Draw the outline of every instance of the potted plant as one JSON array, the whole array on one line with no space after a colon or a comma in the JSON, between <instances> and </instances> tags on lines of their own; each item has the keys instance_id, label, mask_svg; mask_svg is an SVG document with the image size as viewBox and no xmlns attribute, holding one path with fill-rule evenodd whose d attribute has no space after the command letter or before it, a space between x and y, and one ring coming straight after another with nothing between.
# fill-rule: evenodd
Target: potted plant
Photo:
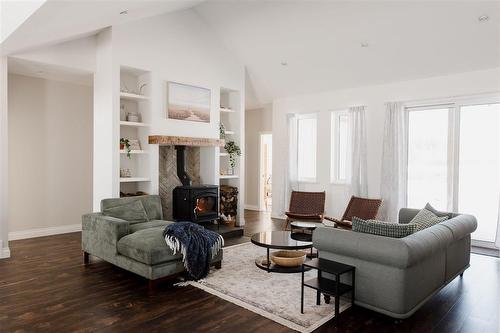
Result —
<instances>
[{"instance_id":1,"label":"potted plant","mask_svg":"<svg viewBox=\"0 0 500 333\"><path fill-rule=\"evenodd\" d=\"M239 146L233 141L229 141L225 144L224 148L229 155L230 163L233 173L234 175L234 168L236 165L236 156L241 156L241 150Z\"/></svg>"},{"instance_id":2,"label":"potted plant","mask_svg":"<svg viewBox=\"0 0 500 333\"><path fill-rule=\"evenodd\" d=\"M129 140L124 138L120 138L120 150L126 150L128 159L129 158L131 158L130 154L131 150L130 148L130 144Z\"/></svg>"}]
</instances>

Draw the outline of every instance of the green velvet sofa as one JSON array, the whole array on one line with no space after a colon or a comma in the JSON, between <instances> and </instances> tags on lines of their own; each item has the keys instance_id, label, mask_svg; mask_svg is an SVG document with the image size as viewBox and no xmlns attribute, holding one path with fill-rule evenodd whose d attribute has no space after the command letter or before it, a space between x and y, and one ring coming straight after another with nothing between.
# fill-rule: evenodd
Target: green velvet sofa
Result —
<instances>
[{"instance_id":1,"label":"green velvet sofa","mask_svg":"<svg viewBox=\"0 0 500 333\"><path fill-rule=\"evenodd\" d=\"M86 214L82 216L82 249L84 253L84 263L89 264L89 254L98 257L119 267L137 274L149 280L151 286L160 278L176 276L184 271L181 253L173 254L172 250L167 246L163 234L164 227L173 222L163 220L161 201L159 195L148 195L146 196L107 199L101 200L101 212ZM222 249L211 262L216 268L220 268L223 254ZM144 217L137 213L137 206L143 207ZM114 217L109 215L120 216L121 218Z\"/></svg>"}]
</instances>

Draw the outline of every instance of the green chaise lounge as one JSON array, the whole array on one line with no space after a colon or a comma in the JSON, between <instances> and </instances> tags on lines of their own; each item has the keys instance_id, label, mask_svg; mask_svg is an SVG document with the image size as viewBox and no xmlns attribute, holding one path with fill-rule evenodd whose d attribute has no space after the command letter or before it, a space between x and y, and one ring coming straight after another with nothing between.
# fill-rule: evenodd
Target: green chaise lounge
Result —
<instances>
[{"instance_id":1,"label":"green chaise lounge","mask_svg":"<svg viewBox=\"0 0 500 333\"><path fill-rule=\"evenodd\" d=\"M185 270L180 252L174 255L172 250L167 246L163 234L164 227L174 222L163 220L161 201L159 195L147 195L147 196L107 199L101 200L101 212L86 214L82 216L82 249L84 253L84 263L89 264L89 254L98 257L119 267L137 274L149 280L151 288L155 281L161 278L176 276ZM211 262L217 268L221 267L223 252L222 249Z\"/></svg>"}]
</instances>

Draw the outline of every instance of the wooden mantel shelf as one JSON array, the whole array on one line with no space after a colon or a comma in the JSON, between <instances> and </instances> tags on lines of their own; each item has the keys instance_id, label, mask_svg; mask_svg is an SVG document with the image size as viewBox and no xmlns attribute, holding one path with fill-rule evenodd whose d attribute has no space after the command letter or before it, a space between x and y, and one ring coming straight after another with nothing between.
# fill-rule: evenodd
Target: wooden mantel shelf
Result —
<instances>
[{"instance_id":1,"label":"wooden mantel shelf","mask_svg":"<svg viewBox=\"0 0 500 333\"><path fill-rule=\"evenodd\" d=\"M195 146L216 146L223 147L225 144L225 140L221 139L201 138L190 137L170 136L157 135L149 136L149 144L168 145L172 145Z\"/></svg>"}]
</instances>

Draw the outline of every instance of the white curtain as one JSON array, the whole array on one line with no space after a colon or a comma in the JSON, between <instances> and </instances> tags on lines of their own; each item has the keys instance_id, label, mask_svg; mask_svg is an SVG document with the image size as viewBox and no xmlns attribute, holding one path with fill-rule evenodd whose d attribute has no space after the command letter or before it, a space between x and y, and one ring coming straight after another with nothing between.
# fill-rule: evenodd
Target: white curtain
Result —
<instances>
[{"instance_id":1,"label":"white curtain","mask_svg":"<svg viewBox=\"0 0 500 333\"><path fill-rule=\"evenodd\" d=\"M499 198L498 216L497 221L497 231L495 245L496 247L500 248L500 196Z\"/></svg>"},{"instance_id":2,"label":"white curtain","mask_svg":"<svg viewBox=\"0 0 500 333\"><path fill-rule=\"evenodd\" d=\"M367 186L367 160L366 139L365 106L349 107L351 140L351 168L350 195L363 197L367 197L368 193Z\"/></svg>"},{"instance_id":3,"label":"white curtain","mask_svg":"<svg viewBox=\"0 0 500 333\"><path fill-rule=\"evenodd\" d=\"M402 104L397 102L386 103L385 125L384 130L382 163L381 186L381 196L383 200L381 215L386 221L397 222L399 209L406 206L407 173L407 136L408 114Z\"/></svg>"},{"instance_id":4,"label":"white curtain","mask_svg":"<svg viewBox=\"0 0 500 333\"><path fill-rule=\"evenodd\" d=\"M285 163L286 167L286 170L284 170L284 186L283 205L284 211L287 211L288 209L290 197L293 190L298 190L299 185L298 178L298 160L297 137L297 118L295 114L287 114L287 142L288 146L286 159L287 163Z\"/></svg>"}]
</instances>

